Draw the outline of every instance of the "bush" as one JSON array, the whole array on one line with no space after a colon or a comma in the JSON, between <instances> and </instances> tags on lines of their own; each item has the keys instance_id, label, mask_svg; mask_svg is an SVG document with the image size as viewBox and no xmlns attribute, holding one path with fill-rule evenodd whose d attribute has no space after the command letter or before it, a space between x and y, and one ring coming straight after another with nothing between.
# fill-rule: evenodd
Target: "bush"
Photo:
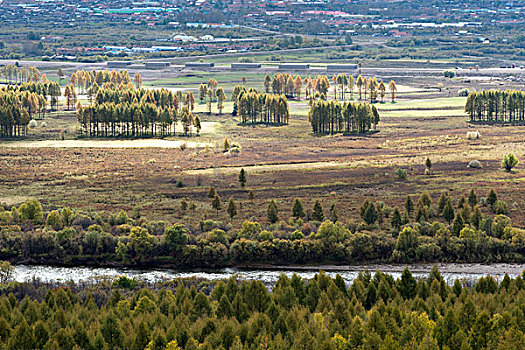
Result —
<instances>
[{"instance_id":1,"label":"bush","mask_svg":"<svg viewBox=\"0 0 525 350\"><path fill-rule=\"evenodd\" d=\"M407 171L408 170L399 168L396 172L396 176L397 175L399 179L404 180L407 178Z\"/></svg>"},{"instance_id":2,"label":"bush","mask_svg":"<svg viewBox=\"0 0 525 350\"><path fill-rule=\"evenodd\" d=\"M41 125L42 128L46 128L47 127L47 123L46 122L42 122Z\"/></svg>"},{"instance_id":3,"label":"bush","mask_svg":"<svg viewBox=\"0 0 525 350\"><path fill-rule=\"evenodd\" d=\"M476 132L467 132L466 136L468 140L476 140L480 138L480 134L479 131L474 131Z\"/></svg>"},{"instance_id":4,"label":"bush","mask_svg":"<svg viewBox=\"0 0 525 350\"><path fill-rule=\"evenodd\" d=\"M502 200L497 200L493 208L494 212L499 215L500 214L506 215L508 212L508 206L506 202Z\"/></svg>"},{"instance_id":5,"label":"bush","mask_svg":"<svg viewBox=\"0 0 525 350\"><path fill-rule=\"evenodd\" d=\"M510 172L513 168L517 166L519 162L518 158L511 153L510 153L506 155L505 156L502 162L502 167L508 172Z\"/></svg>"},{"instance_id":6,"label":"bush","mask_svg":"<svg viewBox=\"0 0 525 350\"><path fill-rule=\"evenodd\" d=\"M32 119L29 123L29 127L32 128L36 128L38 124L37 125L37 121L33 119L33 121Z\"/></svg>"},{"instance_id":7,"label":"bush","mask_svg":"<svg viewBox=\"0 0 525 350\"><path fill-rule=\"evenodd\" d=\"M463 97L467 97L469 93L469 90L465 88L466 89L460 89L458 92L458 96Z\"/></svg>"},{"instance_id":8,"label":"bush","mask_svg":"<svg viewBox=\"0 0 525 350\"><path fill-rule=\"evenodd\" d=\"M483 167L480 161L476 160L473 160L469 162L468 166L469 168L480 169Z\"/></svg>"},{"instance_id":9,"label":"bush","mask_svg":"<svg viewBox=\"0 0 525 350\"><path fill-rule=\"evenodd\" d=\"M444 71L443 74L444 77L449 78L454 78L455 76L455 72L453 71Z\"/></svg>"}]
</instances>

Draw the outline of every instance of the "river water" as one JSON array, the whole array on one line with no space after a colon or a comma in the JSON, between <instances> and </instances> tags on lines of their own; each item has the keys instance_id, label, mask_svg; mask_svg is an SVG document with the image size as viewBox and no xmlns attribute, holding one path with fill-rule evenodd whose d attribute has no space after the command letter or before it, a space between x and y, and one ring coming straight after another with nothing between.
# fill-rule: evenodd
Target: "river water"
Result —
<instances>
[{"instance_id":1,"label":"river water","mask_svg":"<svg viewBox=\"0 0 525 350\"><path fill-rule=\"evenodd\" d=\"M233 268L211 269L178 270L174 269L149 269L86 267L64 267L40 265L36 266L28 265L15 265L13 278L19 282L29 281L35 277L43 281L52 282L61 282L72 281L77 282L107 278L112 279L118 276L123 275L147 282L156 282L170 280L178 278L188 278L192 277L213 280L227 279L234 275L241 280L259 280L268 285L274 284L282 272L290 277L295 273L303 279L310 279L321 270L325 271L329 276L335 277L338 272L348 285L357 277L359 272L367 269L372 272L379 271L390 274L395 278L399 278L405 265L394 265L384 264L382 265L343 266L333 266L325 265L321 266L269 268ZM525 271L525 265L521 264L437 264L439 269L448 284L453 284L454 280L459 279L471 284L481 277L489 274L500 282L506 272L511 277L515 277ZM415 277L426 277L433 265L427 264L407 265Z\"/></svg>"}]
</instances>

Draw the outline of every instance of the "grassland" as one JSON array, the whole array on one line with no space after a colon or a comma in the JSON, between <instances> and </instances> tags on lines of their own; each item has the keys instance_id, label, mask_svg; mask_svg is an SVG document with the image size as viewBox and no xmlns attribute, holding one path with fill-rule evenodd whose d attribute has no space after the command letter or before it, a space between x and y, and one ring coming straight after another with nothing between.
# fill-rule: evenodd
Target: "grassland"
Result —
<instances>
[{"instance_id":1,"label":"grassland","mask_svg":"<svg viewBox=\"0 0 525 350\"><path fill-rule=\"evenodd\" d=\"M433 88L444 79L440 77L401 78L397 102L377 103L381 118L379 133L367 137L313 136L308 120L308 103L304 101L290 101L291 116L290 125L278 127L256 126L252 127L238 126L239 120L231 116L232 103L227 101L223 114L219 115L214 104L212 114L208 114L206 104L197 104L195 111L203 120L203 129L200 136L174 137L163 140L106 141L76 140L76 119L72 112L61 110L50 114L45 120L47 126L31 129L28 139L0 143L0 201L13 205L31 196L40 199L48 209L68 205L84 210L103 210L114 211L139 207L148 217L170 221L178 220L194 225L206 218L229 221L224 210L216 215L207 196L207 189L211 186L218 190L223 200L233 197L243 205L234 223L253 217L264 221L268 201L275 199L281 211L288 213L295 198L302 198L307 208L311 208L315 199L320 199L326 210L333 203L337 204L340 218L358 217L357 208L367 196L389 204L402 206L407 193L416 195L427 189L435 200L445 190L455 197L475 188L480 196L485 196L489 188L495 188L508 202L512 219L517 226L525 224L525 218L513 214L525 209L522 166L510 174L499 169L504 154L512 152L520 158L525 157L525 128L521 127L469 126L464 110L465 97L457 97L457 90L464 87L474 89L480 86L478 81L449 80L444 90ZM185 73L184 78L170 77L148 81L148 85L193 89L212 76L228 91L245 76L249 87L262 88L263 73L238 72L218 73ZM225 137L241 146L240 154L222 153L222 144ZM247 188L241 189L236 176L242 167L248 172ZM196 212L179 210L182 199L196 204ZM466 140L466 132L479 129L482 139L472 141ZM428 156L433 162L432 175L425 175L424 162ZM400 181L394 172L399 168L407 169L409 178ZM481 160L483 169L468 169L467 164L474 159ZM248 199L248 190L254 191L254 201ZM494 80L492 87L499 87L499 81Z\"/></svg>"}]
</instances>

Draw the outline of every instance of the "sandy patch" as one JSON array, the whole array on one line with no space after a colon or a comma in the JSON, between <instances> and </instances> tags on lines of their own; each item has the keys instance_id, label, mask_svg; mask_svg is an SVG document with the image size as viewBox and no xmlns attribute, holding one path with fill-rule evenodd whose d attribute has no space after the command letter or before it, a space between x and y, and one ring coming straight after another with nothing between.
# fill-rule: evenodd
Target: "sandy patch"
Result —
<instances>
[{"instance_id":1,"label":"sandy patch","mask_svg":"<svg viewBox=\"0 0 525 350\"><path fill-rule=\"evenodd\" d=\"M21 141L7 142L0 144L0 147L15 147L38 148L178 148L183 144L185 144L187 148L203 148L207 146L214 146L210 143L175 140L151 139L138 139L136 140L53 140L31 141Z\"/></svg>"}]
</instances>

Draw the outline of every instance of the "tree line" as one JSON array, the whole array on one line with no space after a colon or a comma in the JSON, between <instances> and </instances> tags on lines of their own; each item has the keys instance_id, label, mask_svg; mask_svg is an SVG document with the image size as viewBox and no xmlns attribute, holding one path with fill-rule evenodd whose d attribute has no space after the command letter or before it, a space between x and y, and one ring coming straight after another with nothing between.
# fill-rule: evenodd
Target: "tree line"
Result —
<instances>
[{"instance_id":1,"label":"tree line","mask_svg":"<svg viewBox=\"0 0 525 350\"><path fill-rule=\"evenodd\" d=\"M200 116L192 114L195 104L195 100L192 92L186 93L178 92L174 93L165 89L148 90L135 88L129 83L125 85L121 84L117 86L113 82L107 83L101 88L97 88L95 96L90 106L77 105L77 118L81 126L82 133L91 137L126 136L153 136L158 135L163 136L175 134L178 121L182 124L184 134L189 134L194 128L198 134L201 128Z\"/></svg>"},{"instance_id":2,"label":"tree line","mask_svg":"<svg viewBox=\"0 0 525 350\"><path fill-rule=\"evenodd\" d=\"M132 83L129 73L125 70L116 71L114 70L92 70L86 71L82 70L78 70L70 75L69 81L69 85L78 89L80 92L89 93L89 88L96 83L99 87L104 85L106 83L112 83L117 86L121 84L126 85ZM133 80L137 89L140 89L142 84L142 78L140 73L136 73ZM58 75L61 79L65 75L60 69Z\"/></svg>"},{"instance_id":3,"label":"tree line","mask_svg":"<svg viewBox=\"0 0 525 350\"><path fill-rule=\"evenodd\" d=\"M309 112L309 119L314 133L321 134L348 133L365 133L370 131L371 129L376 130L376 127L380 120L379 114L375 106L364 102L359 103L347 102L341 103L333 100L327 101L320 99L312 102Z\"/></svg>"},{"instance_id":4,"label":"tree line","mask_svg":"<svg viewBox=\"0 0 525 350\"><path fill-rule=\"evenodd\" d=\"M0 225L2 229L0 259L18 262L36 258L46 263L77 264L94 259L98 264L117 263L123 265L164 265L168 263L175 266L196 267L229 266L244 263L272 264L393 262L404 263L445 261L464 262L525 262L525 230L513 227L511 219L507 215L507 205L491 190L487 197L478 198L474 192L455 201L444 193L436 204L427 192L422 193L416 202L409 195L403 209L388 206L381 202L373 202L367 199L359 209L360 220L344 219L339 216L336 205L332 204L327 214L318 200L311 210L307 210L298 198L290 207L288 214L282 212L283 208L274 201L269 202L266 212L268 222L247 220L237 225L217 220L205 219L195 226L183 223L170 224L164 221L150 221L136 212L129 215L124 211L117 213L90 213L63 208L45 213L38 200L31 200L17 207L0 209ZM216 191L209 189L210 206L219 214L225 207L230 219L242 213L242 204L229 197L226 207ZM195 216L198 207L183 200L180 208ZM246 173L239 175L239 181L246 184Z\"/></svg>"},{"instance_id":5,"label":"tree line","mask_svg":"<svg viewBox=\"0 0 525 350\"><path fill-rule=\"evenodd\" d=\"M195 279L188 279L149 284L124 276L100 282L59 284L53 285L37 281L2 284L0 291L0 347L11 349L131 349L136 350L287 349L300 350L381 349L520 349L525 342L525 317L523 308L525 285L523 274L513 278L505 275L499 284L492 276L481 277L470 286L457 279L450 286L435 266L425 278L416 278L406 267L399 278L380 272L363 271L349 284L338 274L332 278L322 271L309 280L303 280L295 274L288 277L282 273L270 292L261 281L240 281L232 278L215 282Z\"/></svg>"},{"instance_id":6,"label":"tree line","mask_svg":"<svg viewBox=\"0 0 525 350\"><path fill-rule=\"evenodd\" d=\"M474 122L503 122L516 123L525 121L525 92L521 91L509 90L504 91L498 90L483 90L476 92L470 92L467 98L465 108L465 112L469 114L470 120Z\"/></svg>"},{"instance_id":7,"label":"tree line","mask_svg":"<svg viewBox=\"0 0 525 350\"><path fill-rule=\"evenodd\" d=\"M371 103L378 102L378 96L383 103L388 89L390 94L391 101L395 102L397 91L397 87L395 81L391 80L387 85L381 80L379 80L375 77L363 77L361 74L356 77L352 75L340 74L335 75L331 78L324 75L318 75L314 77L306 77L303 79L298 75L294 78L290 73L278 73L271 77L268 73L264 81L265 93L283 94L288 98L293 98L300 99L304 87L306 100L313 96L314 100L319 98L316 94L325 96L327 99L331 85L333 88L333 95L335 100L339 99L344 100L354 98L354 92L359 95L359 100L367 100L367 94Z\"/></svg>"},{"instance_id":8,"label":"tree line","mask_svg":"<svg viewBox=\"0 0 525 350\"><path fill-rule=\"evenodd\" d=\"M42 74L36 67L32 66L27 67L16 64L8 64L2 68L2 73L9 84L34 83L40 82L43 76Z\"/></svg>"}]
</instances>

